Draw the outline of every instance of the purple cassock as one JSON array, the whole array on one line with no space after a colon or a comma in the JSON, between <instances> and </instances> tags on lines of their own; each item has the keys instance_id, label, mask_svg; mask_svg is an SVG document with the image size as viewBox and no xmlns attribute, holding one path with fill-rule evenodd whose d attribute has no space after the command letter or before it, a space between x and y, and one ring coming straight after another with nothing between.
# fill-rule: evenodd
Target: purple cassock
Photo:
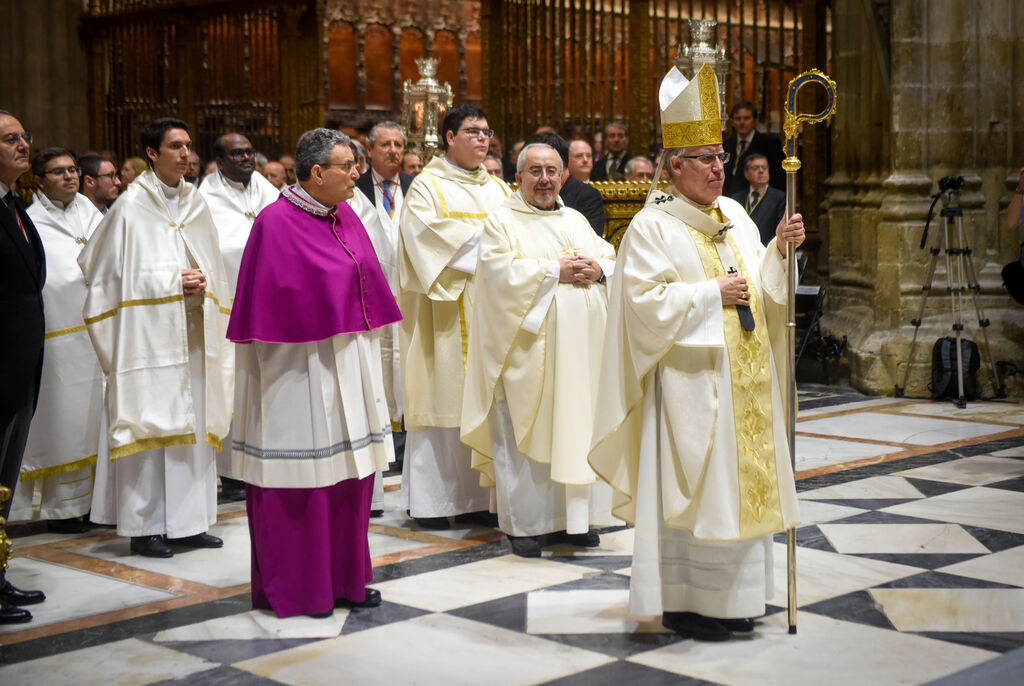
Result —
<instances>
[{"instance_id":1,"label":"purple cassock","mask_svg":"<svg viewBox=\"0 0 1024 686\"><path fill-rule=\"evenodd\" d=\"M235 343L305 344L347 334L370 331L402 319L364 227L352 209L344 203L329 210L310 202L290 187L256 218L243 255L227 337ZM246 495L252 551L252 600L255 608L272 608L279 617L330 612L338 599L363 602L372 573L367 535L373 482L372 475L316 488L278 488L246 484Z\"/></svg>"}]
</instances>

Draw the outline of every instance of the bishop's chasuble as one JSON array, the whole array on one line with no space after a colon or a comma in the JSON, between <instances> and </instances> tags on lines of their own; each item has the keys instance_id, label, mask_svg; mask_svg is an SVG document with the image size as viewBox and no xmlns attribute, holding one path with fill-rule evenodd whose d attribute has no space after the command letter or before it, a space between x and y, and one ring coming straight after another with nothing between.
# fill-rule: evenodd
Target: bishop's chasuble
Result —
<instances>
[{"instance_id":1,"label":"bishop's chasuble","mask_svg":"<svg viewBox=\"0 0 1024 686\"><path fill-rule=\"evenodd\" d=\"M182 180L177 187L177 214L172 218L162 186L151 169L139 176L108 212L80 256L78 261L89 285L83 316L107 384L108 436L111 461L140 451L205 442L219 450L231 420L234 366L233 346L226 338L231 291L217 239L217 229L199 190ZM187 319L193 316L201 318L203 378L204 435L196 436L194 385L191 377ZM189 262L204 273L207 283L203 298L183 295L179 241L183 244Z\"/></svg>"},{"instance_id":2,"label":"bishop's chasuble","mask_svg":"<svg viewBox=\"0 0 1024 686\"><path fill-rule=\"evenodd\" d=\"M488 509L491 496L472 471L470 451L459 440L468 333L473 307L473 281L483 221L512 193L504 182L488 174L482 166L467 171L442 157L433 158L411 184L402 209L398 247L399 305L403 315L400 334L405 419L407 438L402 490L403 505L415 518L440 517Z\"/></svg>"},{"instance_id":3,"label":"bishop's chasuble","mask_svg":"<svg viewBox=\"0 0 1024 686\"><path fill-rule=\"evenodd\" d=\"M46 251L48 277L43 292L46 321L45 343L38 404L32 422L21 469L20 482L12 508L12 519L31 519L33 491L42 488L39 519L64 519L88 513L99 440L103 377L82 318L82 308L86 295L86 283L77 262L78 257L103 216L85 196L78 194L63 207L38 191L28 211Z\"/></svg>"},{"instance_id":4,"label":"bishop's chasuble","mask_svg":"<svg viewBox=\"0 0 1024 686\"><path fill-rule=\"evenodd\" d=\"M795 525L798 515L779 380L785 379L785 263L774 242L763 248L756 227L737 202L721 196L711 208L697 207L670 186L668 191L655 193L632 221L618 252L618 271L609 296L609 316L590 464L616 491L615 514L637 526L631 608L635 612L692 611L712 617L752 617L763 613L771 566L770 534ZM723 307L716 277L734 267L747 280L755 330L743 331L735 307Z\"/></svg>"},{"instance_id":5,"label":"bishop's chasuble","mask_svg":"<svg viewBox=\"0 0 1024 686\"><path fill-rule=\"evenodd\" d=\"M580 255L598 260L607 279L612 277L615 255L613 247L595 234L582 214L560 205L549 211L530 206L517 191L485 221L475 280L476 298L469 338L468 361L462 411L462 441L474 449L474 466L493 488L497 480L499 524L510 535L537 535L566 529L566 505L575 497L583 497L582 514L568 532L585 533L589 527L589 488L596 476L587 464L607 310L606 285L602 283L585 288L558 282L561 257ZM537 491L545 491L550 483L562 485L544 499L558 503L536 503L529 492L517 498L517 485L523 470L504 466L523 458L545 467L530 480ZM506 441L501 427L508 421L513 428Z\"/></svg>"}]
</instances>

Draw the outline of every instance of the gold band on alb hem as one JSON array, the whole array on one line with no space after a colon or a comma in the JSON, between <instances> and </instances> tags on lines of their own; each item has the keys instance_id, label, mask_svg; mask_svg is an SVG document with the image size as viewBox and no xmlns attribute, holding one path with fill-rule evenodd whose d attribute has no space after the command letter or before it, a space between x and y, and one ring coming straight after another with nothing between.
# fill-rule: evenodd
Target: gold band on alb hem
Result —
<instances>
[{"instance_id":1,"label":"gold band on alb hem","mask_svg":"<svg viewBox=\"0 0 1024 686\"><path fill-rule=\"evenodd\" d=\"M147 306L165 304L184 300L184 294L176 294L174 295L157 298L136 299L123 301L114 308L92 317L85 318L83 322L87 325L91 325L115 315L121 309L128 307Z\"/></svg>"},{"instance_id":2,"label":"gold band on alb hem","mask_svg":"<svg viewBox=\"0 0 1024 686\"><path fill-rule=\"evenodd\" d=\"M207 432L206 437L206 444L213 446L219 453L222 449L222 439L211 433Z\"/></svg>"},{"instance_id":3,"label":"gold band on alb hem","mask_svg":"<svg viewBox=\"0 0 1024 686\"><path fill-rule=\"evenodd\" d=\"M45 333L45 340L86 330L86 324L76 326L52 331Z\"/></svg>"},{"instance_id":4,"label":"gold band on alb hem","mask_svg":"<svg viewBox=\"0 0 1024 686\"><path fill-rule=\"evenodd\" d=\"M196 444L196 437L194 432L189 434L141 439L132 443L114 448L110 451L110 460L112 460L131 455L138 452L155 449Z\"/></svg>"},{"instance_id":5,"label":"gold band on alb hem","mask_svg":"<svg viewBox=\"0 0 1024 686\"><path fill-rule=\"evenodd\" d=\"M22 472L19 476L19 482L31 481L54 476L70 473L96 464L97 458L97 453L92 455L79 459L69 463Z\"/></svg>"}]
</instances>

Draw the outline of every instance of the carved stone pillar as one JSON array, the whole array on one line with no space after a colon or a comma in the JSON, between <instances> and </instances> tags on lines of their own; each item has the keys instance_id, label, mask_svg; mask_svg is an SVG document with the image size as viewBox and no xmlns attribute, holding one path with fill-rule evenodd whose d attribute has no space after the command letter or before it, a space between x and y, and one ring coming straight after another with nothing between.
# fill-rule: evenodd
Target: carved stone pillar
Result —
<instances>
[{"instance_id":1,"label":"carved stone pillar","mask_svg":"<svg viewBox=\"0 0 1024 686\"><path fill-rule=\"evenodd\" d=\"M834 71L841 98L834 131L833 173L827 199L830 295L824 326L829 333L848 336L852 384L867 392L889 394L902 380L930 255L919 246L936 180L951 173L965 176L965 186L959 200L979 279L978 301L992 325L987 330L994 360L1024 361L1024 309L1012 302L1001 286L999 270L1014 255L1017 239L1001 228L1007 179L1024 161L1010 159L1016 136L1016 155L1021 158L1019 98L1013 97L1012 64L1021 65L1021 44L1009 34L1024 18L1024 9L1011 0L995 0L979 8L951 0L890 2L837 0L833 19ZM944 254L936 272L911 365L906 395L927 396L932 343L939 337L953 334ZM963 310L964 335L978 343L985 361L984 339L970 296ZM993 394L991 369L984 363L978 378L985 395ZM942 221L938 216L931 223L930 244L941 247ZM1018 377L1005 381L1011 394L1020 394L1024 386Z\"/></svg>"}]
</instances>

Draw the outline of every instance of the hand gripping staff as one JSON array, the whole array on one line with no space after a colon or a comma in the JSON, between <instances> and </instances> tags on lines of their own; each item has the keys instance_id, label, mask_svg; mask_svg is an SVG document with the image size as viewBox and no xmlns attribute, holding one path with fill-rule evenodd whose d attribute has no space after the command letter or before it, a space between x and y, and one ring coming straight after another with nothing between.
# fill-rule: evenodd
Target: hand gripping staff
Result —
<instances>
[{"instance_id":1,"label":"hand gripping staff","mask_svg":"<svg viewBox=\"0 0 1024 686\"><path fill-rule=\"evenodd\" d=\"M797 75L789 84L784 125L784 139L783 146L786 156L782 163L786 176L786 220L796 212L796 177L802 163L796 156L796 146L800 123L817 124L828 120L836 112L836 85L829 77L815 68ZM790 363L788 383L788 438L793 469L795 474L796 367L795 362L795 304L796 290L799 278L795 262L795 249L793 243L786 244L787 294L787 331L788 359ZM790 634L796 634L796 547L795 528L789 528L786 533L787 547L788 619ZM815 114L797 112L797 95L801 88L810 83L819 84L827 93L827 103L822 111Z\"/></svg>"}]
</instances>

